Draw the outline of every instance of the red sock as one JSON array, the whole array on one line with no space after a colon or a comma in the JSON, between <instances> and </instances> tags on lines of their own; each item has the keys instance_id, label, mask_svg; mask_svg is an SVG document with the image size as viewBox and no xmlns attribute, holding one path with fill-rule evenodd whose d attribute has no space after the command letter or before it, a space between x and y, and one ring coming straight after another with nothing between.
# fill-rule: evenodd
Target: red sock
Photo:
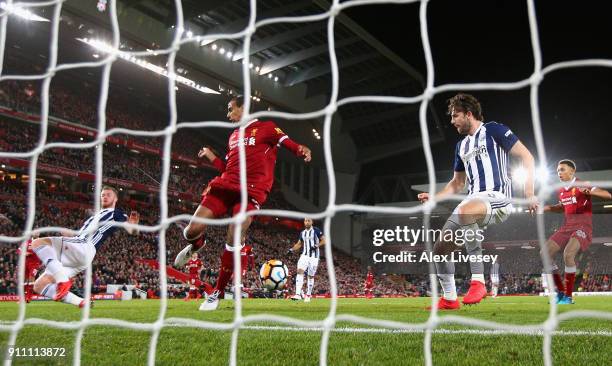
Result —
<instances>
[{"instance_id":1,"label":"red sock","mask_svg":"<svg viewBox=\"0 0 612 366\"><path fill-rule=\"evenodd\" d=\"M572 296L575 280L576 273L575 272L571 273L566 272L565 275L566 286L565 291L566 296L570 297Z\"/></svg>"},{"instance_id":2,"label":"red sock","mask_svg":"<svg viewBox=\"0 0 612 366\"><path fill-rule=\"evenodd\" d=\"M221 256L221 266L218 277L215 289L223 292L227 284L230 280L232 276L234 267L233 266L233 252L226 249L225 248Z\"/></svg>"},{"instance_id":3,"label":"red sock","mask_svg":"<svg viewBox=\"0 0 612 366\"><path fill-rule=\"evenodd\" d=\"M560 274L559 275L558 271L555 271L553 274L554 283L555 283L557 290L558 293L564 292L565 290L564 286L563 281Z\"/></svg>"}]
</instances>

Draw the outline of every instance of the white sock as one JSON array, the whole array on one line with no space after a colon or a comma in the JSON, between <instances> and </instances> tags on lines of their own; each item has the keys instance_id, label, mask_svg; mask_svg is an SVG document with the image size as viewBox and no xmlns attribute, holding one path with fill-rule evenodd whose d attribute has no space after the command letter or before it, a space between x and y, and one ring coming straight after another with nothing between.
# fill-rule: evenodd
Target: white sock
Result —
<instances>
[{"instance_id":1,"label":"white sock","mask_svg":"<svg viewBox=\"0 0 612 366\"><path fill-rule=\"evenodd\" d=\"M485 282L484 274L480 273L482 274L472 274L472 280L480 282L484 284Z\"/></svg>"},{"instance_id":2,"label":"white sock","mask_svg":"<svg viewBox=\"0 0 612 366\"><path fill-rule=\"evenodd\" d=\"M312 277L308 277L307 282L307 295L310 296L311 296L312 290L314 286L314 278Z\"/></svg>"},{"instance_id":3,"label":"white sock","mask_svg":"<svg viewBox=\"0 0 612 366\"><path fill-rule=\"evenodd\" d=\"M455 279L453 274L438 274L439 280L443 290L444 295L443 296L446 300L455 301L457 298Z\"/></svg>"},{"instance_id":4,"label":"white sock","mask_svg":"<svg viewBox=\"0 0 612 366\"><path fill-rule=\"evenodd\" d=\"M575 266L565 266L565 273L576 273L577 269L577 267Z\"/></svg>"},{"instance_id":5,"label":"white sock","mask_svg":"<svg viewBox=\"0 0 612 366\"><path fill-rule=\"evenodd\" d=\"M38 257L51 275L53 275L54 279L58 282L64 282L68 281L68 278L64 272L64 268L62 264L58 259L55 250L50 246L44 245L33 250Z\"/></svg>"},{"instance_id":6,"label":"white sock","mask_svg":"<svg viewBox=\"0 0 612 366\"><path fill-rule=\"evenodd\" d=\"M78 307L83 299L80 297L70 292L60 301L65 303L74 305ZM53 283L46 286L41 293L41 295L51 299L56 295L57 284Z\"/></svg>"},{"instance_id":7,"label":"white sock","mask_svg":"<svg viewBox=\"0 0 612 366\"><path fill-rule=\"evenodd\" d=\"M493 285L492 288L492 292L493 296L497 296L498 292L498 287L497 285Z\"/></svg>"},{"instance_id":8,"label":"white sock","mask_svg":"<svg viewBox=\"0 0 612 366\"><path fill-rule=\"evenodd\" d=\"M298 273L296 276L296 295L300 295L302 294L302 290L304 279L304 275Z\"/></svg>"}]
</instances>

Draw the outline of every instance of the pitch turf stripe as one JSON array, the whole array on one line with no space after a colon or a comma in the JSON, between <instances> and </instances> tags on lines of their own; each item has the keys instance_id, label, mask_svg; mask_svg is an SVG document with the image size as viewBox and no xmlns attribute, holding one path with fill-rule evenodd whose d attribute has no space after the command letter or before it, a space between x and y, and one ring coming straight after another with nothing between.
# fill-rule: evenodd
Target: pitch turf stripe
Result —
<instances>
[{"instance_id":1,"label":"pitch turf stripe","mask_svg":"<svg viewBox=\"0 0 612 366\"><path fill-rule=\"evenodd\" d=\"M512 335L535 336L543 336L544 332L540 330L533 331L509 330L467 329L435 329L432 333L451 335L459 334L478 335ZM414 333L424 333L423 329L398 329L376 328L366 328L338 327L331 330L338 333L384 333L391 334ZM324 329L320 327L303 327L281 326L248 325L240 327L241 329L250 330L281 331L310 332L322 332ZM553 332L553 336L597 336L612 337L612 331L606 331L602 330L598 331L573 331L561 330ZM0 331L5 327L9 328L15 323L12 321L6 321L0 320ZM189 327L184 324L172 323L166 323L163 327ZM139 324L149 325L152 323L140 323Z\"/></svg>"},{"instance_id":2,"label":"pitch turf stripe","mask_svg":"<svg viewBox=\"0 0 612 366\"><path fill-rule=\"evenodd\" d=\"M495 330L463 329L437 329L432 332L438 334L464 334L487 335L507 335L544 336L544 331L527 331ZM375 328L356 328L343 327L339 328L333 328L333 332L344 333L424 333L424 330L418 329L397 329ZM254 330L287 331L322 332L323 328L298 327L282 326L244 326L240 329ZM601 336L612 337L612 331L555 331L552 335L559 336Z\"/></svg>"}]
</instances>

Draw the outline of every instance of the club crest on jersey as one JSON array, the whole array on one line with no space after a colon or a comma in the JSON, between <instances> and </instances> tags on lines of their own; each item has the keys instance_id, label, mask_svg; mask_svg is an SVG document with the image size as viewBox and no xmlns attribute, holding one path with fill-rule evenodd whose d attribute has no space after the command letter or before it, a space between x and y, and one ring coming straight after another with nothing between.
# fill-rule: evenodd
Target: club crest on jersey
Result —
<instances>
[{"instance_id":1,"label":"club crest on jersey","mask_svg":"<svg viewBox=\"0 0 612 366\"><path fill-rule=\"evenodd\" d=\"M256 135L257 129L258 128L255 128L251 130L251 136L254 137Z\"/></svg>"}]
</instances>

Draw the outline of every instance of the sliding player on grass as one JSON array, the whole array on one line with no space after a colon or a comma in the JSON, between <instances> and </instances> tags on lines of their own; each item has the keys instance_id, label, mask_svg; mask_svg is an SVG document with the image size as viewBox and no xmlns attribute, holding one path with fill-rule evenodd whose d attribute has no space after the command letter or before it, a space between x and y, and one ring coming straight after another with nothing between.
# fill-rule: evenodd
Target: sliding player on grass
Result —
<instances>
[{"instance_id":1,"label":"sliding player on grass","mask_svg":"<svg viewBox=\"0 0 612 366\"><path fill-rule=\"evenodd\" d=\"M135 211L131 212L129 218L121 209L115 208L118 200L118 195L116 189L109 186L104 186L101 191L101 209L98 213L86 220L76 236L67 235L55 237L44 237L33 240L30 246L35 255L39 258L45 267L45 272L34 282L34 291L48 298L82 307L84 306L84 299L70 292L73 277L86 270L87 266L92 262L97 251L103 243L107 239L116 231L117 226L112 226L114 222L127 222L138 225L140 215ZM96 221L98 226L91 234L88 232ZM137 230L131 229L126 229L129 234L135 234ZM88 242L87 235L92 236Z\"/></svg>"}]
</instances>

